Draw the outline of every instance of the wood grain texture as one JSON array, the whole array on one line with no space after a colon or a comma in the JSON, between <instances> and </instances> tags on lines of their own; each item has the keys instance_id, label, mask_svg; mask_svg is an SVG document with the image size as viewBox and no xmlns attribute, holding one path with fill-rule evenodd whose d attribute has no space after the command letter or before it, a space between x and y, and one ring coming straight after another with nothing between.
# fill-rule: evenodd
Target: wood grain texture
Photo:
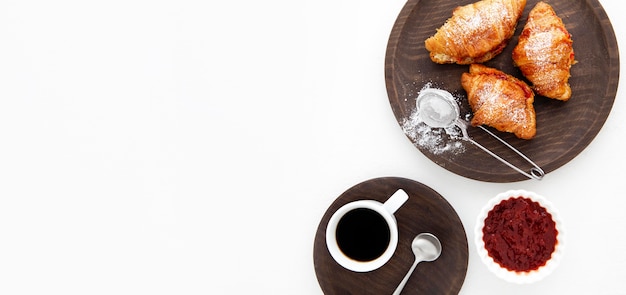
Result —
<instances>
[{"instance_id":1,"label":"wood grain texture","mask_svg":"<svg viewBox=\"0 0 626 295\"><path fill-rule=\"evenodd\" d=\"M599 132L610 112L616 95L619 77L619 56L616 38L610 22L598 0L546 0L561 18L572 37L577 64L572 67L570 82L573 94L569 101L563 102L536 96L534 105L537 115L537 136L531 140L521 140L510 134L496 131L496 134L520 150L544 169L546 173L556 170L574 158L587 147ZM428 51L424 48L424 40L433 35L451 14L455 7L475 2L471 0L409 0L401 11L391 32L387 48L385 67L385 76L389 100L394 114L400 125L415 111L415 100L421 88L429 81L435 87L445 89L461 99L461 115L472 113L460 82L461 73L468 71L468 66L435 64L430 60ZM449 171L468 178L491 182L511 182L528 179L501 163L470 143L464 141L465 152L457 155L450 153L436 154L414 143L425 156ZM500 55L484 64L525 80L518 69L513 66L511 55L530 11L539 0L528 0L514 36ZM475 140L519 167L530 168L528 164L494 139L477 128L470 128L469 134Z\"/></svg>"},{"instance_id":2,"label":"wood grain texture","mask_svg":"<svg viewBox=\"0 0 626 295\"><path fill-rule=\"evenodd\" d=\"M442 244L442 254L436 261L420 263L405 287L404 294L458 294L464 282L468 264L468 246L465 230L456 212L448 202L434 190L416 181L400 178L387 177L374 179L363 182L347 190L330 205L319 224L314 241L314 265L318 281L325 294L391 294L400 282L414 261L414 257L410 245L416 235L423 232L430 232L437 236ZM399 232L399 242L393 257L379 269L370 272L358 273L345 269L333 260L326 246L325 233L328 222L333 213L342 206L355 200L370 199L385 202L395 191L401 188L407 192L409 199L395 214Z\"/></svg>"}]
</instances>

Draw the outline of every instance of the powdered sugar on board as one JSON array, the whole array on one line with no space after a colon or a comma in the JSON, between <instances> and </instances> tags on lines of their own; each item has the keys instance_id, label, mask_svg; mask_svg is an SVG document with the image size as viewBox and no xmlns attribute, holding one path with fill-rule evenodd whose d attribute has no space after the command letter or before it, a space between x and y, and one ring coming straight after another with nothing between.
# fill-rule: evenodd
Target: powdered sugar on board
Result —
<instances>
[{"instance_id":1,"label":"powdered sugar on board","mask_svg":"<svg viewBox=\"0 0 626 295\"><path fill-rule=\"evenodd\" d=\"M402 128L404 132L418 148L429 151L431 153L437 155L447 154L456 155L465 151L463 141L460 137L462 136L461 131L457 127L443 128L432 128L424 123L418 115L417 107L415 107L408 118L405 118L402 122ZM432 87L432 83L427 83L419 92Z\"/></svg>"}]
</instances>

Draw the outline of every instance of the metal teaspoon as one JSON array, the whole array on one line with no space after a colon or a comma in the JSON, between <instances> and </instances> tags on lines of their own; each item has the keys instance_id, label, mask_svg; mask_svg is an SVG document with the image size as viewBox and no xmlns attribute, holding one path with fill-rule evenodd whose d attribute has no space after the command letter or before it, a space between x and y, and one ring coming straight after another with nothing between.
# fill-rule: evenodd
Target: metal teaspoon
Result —
<instances>
[{"instance_id":1,"label":"metal teaspoon","mask_svg":"<svg viewBox=\"0 0 626 295\"><path fill-rule=\"evenodd\" d=\"M399 295L416 267L418 263L423 261L428 262L436 260L440 255L442 251L442 247L440 242L438 238L432 234L428 233L421 233L415 237L412 243L411 247L415 257L415 261L408 272L398 286L392 295Z\"/></svg>"}]
</instances>

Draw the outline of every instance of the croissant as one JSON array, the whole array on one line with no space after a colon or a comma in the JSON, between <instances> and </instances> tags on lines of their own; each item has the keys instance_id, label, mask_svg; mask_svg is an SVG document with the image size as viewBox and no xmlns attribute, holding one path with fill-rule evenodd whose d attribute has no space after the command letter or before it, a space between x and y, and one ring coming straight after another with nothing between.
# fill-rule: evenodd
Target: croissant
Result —
<instances>
[{"instance_id":1,"label":"croissant","mask_svg":"<svg viewBox=\"0 0 626 295\"><path fill-rule=\"evenodd\" d=\"M481 63L491 59L503 51L508 40L513 36L516 25L525 7L526 0L483 0L471 4L455 8L451 17L438 29L436 33L425 41L425 47L430 53L430 57L433 62L441 64L451 63L464 64Z\"/></svg>"},{"instance_id":2,"label":"croissant","mask_svg":"<svg viewBox=\"0 0 626 295\"><path fill-rule=\"evenodd\" d=\"M566 101L571 97L571 88L568 82L570 75L570 68L575 62L571 36L566 29L561 19L556 14L550 5L540 1L530 12L527 23L522 31L517 45L514 49L512 55L514 63L521 71L524 76L531 82L536 93L546 97Z\"/></svg>"},{"instance_id":3,"label":"croissant","mask_svg":"<svg viewBox=\"0 0 626 295\"><path fill-rule=\"evenodd\" d=\"M536 134L536 114L533 106L534 94L531 88L524 82L499 70L479 64L471 64L468 73L462 73L461 83L468 96L468 101L473 112L472 126L485 125L493 127L500 131L513 133L520 139L532 139Z\"/></svg>"}]
</instances>

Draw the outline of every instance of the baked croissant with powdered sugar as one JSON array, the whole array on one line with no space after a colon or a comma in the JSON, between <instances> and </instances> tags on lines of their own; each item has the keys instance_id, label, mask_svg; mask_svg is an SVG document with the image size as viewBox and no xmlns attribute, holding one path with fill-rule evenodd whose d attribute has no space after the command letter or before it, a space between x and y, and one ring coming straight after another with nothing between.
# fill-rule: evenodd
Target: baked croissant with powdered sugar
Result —
<instances>
[{"instance_id":1,"label":"baked croissant with powdered sugar","mask_svg":"<svg viewBox=\"0 0 626 295\"><path fill-rule=\"evenodd\" d=\"M518 21L521 16L527 0L483 0L467 5L458 7L453 11L453 15L440 27L434 35L425 41L425 47L430 53L430 57L433 62L441 64L452 63L463 64L482 63L491 59L503 51L509 39L513 36Z\"/></svg>"},{"instance_id":2,"label":"baked croissant with powdered sugar","mask_svg":"<svg viewBox=\"0 0 626 295\"><path fill-rule=\"evenodd\" d=\"M532 84L533 88L537 94L547 97L564 101L569 100L572 93L571 88L568 83L570 76L570 68L575 62L571 36L566 29L561 19L556 14L551 6L543 2L539 2L530 12L527 22L519 38L518 45L514 48L512 56L515 65L519 67L522 73Z\"/></svg>"},{"instance_id":3,"label":"baked croissant with powdered sugar","mask_svg":"<svg viewBox=\"0 0 626 295\"><path fill-rule=\"evenodd\" d=\"M531 88L524 82L499 70L479 64L472 64L469 69L469 73L463 73L461 79L462 86L467 93L468 101L473 112L471 122L472 126L485 125L493 127L500 131L513 133L520 139L532 139L536 133L536 114L533 106L534 94Z\"/></svg>"}]
</instances>

